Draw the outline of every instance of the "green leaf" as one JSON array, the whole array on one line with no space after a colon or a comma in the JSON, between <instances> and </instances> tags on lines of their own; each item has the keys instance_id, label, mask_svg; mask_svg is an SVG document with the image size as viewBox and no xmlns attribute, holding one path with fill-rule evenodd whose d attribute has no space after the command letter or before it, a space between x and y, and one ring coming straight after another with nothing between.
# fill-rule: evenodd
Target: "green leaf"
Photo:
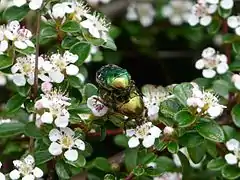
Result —
<instances>
[{"instance_id":1,"label":"green leaf","mask_svg":"<svg viewBox=\"0 0 240 180\"><path fill-rule=\"evenodd\" d=\"M70 36L66 36L61 43L62 48L65 49L69 49L75 44L79 42L79 40L75 37Z\"/></svg>"},{"instance_id":2,"label":"green leaf","mask_svg":"<svg viewBox=\"0 0 240 180\"><path fill-rule=\"evenodd\" d=\"M125 154L124 158L125 166L128 172L130 172L137 166L138 150L139 149L134 148L136 149L129 149L125 150Z\"/></svg>"},{"instance_id":3,"label":"green leaf","mask_svg":"<svg viewBox=\"0 0 240 180\"><path fill-rule=\"evenodd\" d=\"M155 149L159 151L163 151L167 146L168 143L164 141L160 140L160 138L156 138L158 139L155 139L155 141L154 145Z\"/></svg>"},{"instance_id":4,"label":"green leaf","mask_svg":"<svg viewBox=\"0 0 240 180\"><path fill-rule=\"evenodd\" d=\"M223 125L222 128L224 132L226 141L232 139L232 137L236 137L237 136L237 132L235 128L232 127L227 125Z\"/></svg>"},{"instance_id":5,"label":"green leaf","mask_svg":"<svg viewBox=\"0 0 240 180\"><path fill-rule=\"evenodd\" d=\"M30 122L26 124L24 132L25 132L25 135L36 138L42 138L42 135L40 129L36 127L35 122Z\"/></svg>"},{"instance_id":6,"label":"green leaf","mask_svg":"<svg viewBox=\"0 0 240 180\"><path fill-rule=\"evenodd\" d=\"M5 20L10 22L11 21L16 20L20 21L23 20L24 17L28 14L29 10L28 5L24 5L20 7L14 6L12 6L6 9L3 13L3 17Z\"/></svg>"},{"instance_id":7,"label":"green leaf","mask_svg":"<svg viewBox=\"0 0 240 180\"><path fill-rule=\"evenodd\" d=\"M27 47L26 49L16 49L16 51L24 55L29 55L35 53L35 48L33 47L29 47L31 46Z\"/></svg>"},{"instance_id":8,"label":"green leaf","mask_svg":"<svg viewBox=\"0 0 240 180\"><path fill-rule=\"evenodd\" d=\"M180 110L177 114L176 112L175 119L178 123L179 127L187 127L194 123L195 122L195 118L190 112L186 110L182 110L181 112Z\"/></svg>"},{"instance_id":9,"label":"green leaf","mask_svg":"<svg viewBox=\"0 0 240 180\"><path fill-rule=\"evenodd\" d=\"M204 145L206 144L202 144L200 145L195 147L189 148L187 148L187 150L192 161L196 164L200 162L202 162L200 161L204 158L206 151L205 147Z\"/></svg>"},{"instance_id":10,"label":"green leaf","mask_svg":"<svg viewBox=\"0 0 240 180\"><path fill-rule=\"evenodd\" d=\"M118 50L117 49L117 45L116 47L114 40L110 37L108 35L107 42L106 43L102 45L102 47L110 49L114 51Z\"/></svg>"},{"instance_id":11,"label":"green leaf","mask_svg":"<svg viewBox=\"0 0 240 180\"><path fill-rule=\"evenodd\" d=\"M224 44L225 43L233 43L236 39L236 35L234 34L229 34L231 33L227 34L224 34L222 38Z\"/></svg>"},{"instance_id":12,"label":"green leaf","mask_svg":"<svg viewBox=\"0 0 240 180\"><path fill-rule=\"evenodd\" d=\"M202 87L207 88L211 86L212 80L211 79L203 78L196 78L193 82L197 83L199 86L200 87Z\"/></svg>"},{"instance_id":13,"label":"green leaf","mask_svg":"<svg viewBox=\"0 0 240 180\"><path fill-rule=\"evenodd\" d=\"M155 162L157 165L157 167L158 169L163 171L164 172L173 171L174 168L175 170L175 166L176 167L174 162L173 161L173 160L168 157L164 156L162 156L158 157L155 161Z\"/></svg>"},{"instance_id":14,"label":"green leaf","mask_svg":"<svg viewBox=\"0 0 240 180\"><path fill-rule=\"evenodd\" d=\"M231 112L232 117L234 124L238 127L240 127L240 105L238 104L234 106Z\"/></svg>"},{"instance_id":15,"label":"green leaf","mask_svg":"<svg viewBox=\"0 0 240 180\"><path fill-rule=\"evenodd\" d=\"M169 99L168 99L164 101L160 104L160 111L164 116L165 117L169 118L173 118L178 111L181 110L182 107L181 106L178 102L177 99L171 99L173 98Z\"/></svg>"},{"instance_id":16,"label":"green leaf","mask_svg":"<svg viewBox=\"0 0 240 180\"><path fill-rule=\"evenodd\" d=\"M240 60L237 59L235 60L229 65L229 69L232 71L239 71L240 69Z\"/></svg>"},{"instance_id":17,"label":"green leaf","mask_svg":"<svg viewBox=\"0 0 240 180\"><path fill-rule=\"evenodd\" d=\"M25 125L22 123L18 122L14 122L12 123L8 123L0 124L0 137L6 137L4 138L8 137L15 136L20 134L23 133Z\"/></svg>"},{"instance_id":18,"label":"green leaf","mask_svg":"<svg viewBox=\"0 0 240 180\"><path fill-rule=\"evenodd\" d=\"M205 144L207 152L213 157L216 158L218 155L218 151L215 143L211 141L206 140L205 142L206 146Z\"/></svg>"},{"instance_id":19,"label":"green leaf","mask_svg":"<svg viewBox=\"0 0 240 180\"><path fill-rule=\"evenodd\" d=\"M111 166L107 159L102 157L97 157L94 161L94 166L99 169L105 172L110 172L111 170Z\"/></svg>"},{"instance_id":20,"label":"green leaf","mask_svg":"<svg viewBox=\"0 0 240 180\"><path fill-rule=\"evenodd\" d=\"M78 59L77 64L80 65L81 65L88 56L90 52L90 48L91 48L90 44L84 43L78 42L80 43L77 43L70 48L70 52L74 54L78 55Z\"/></svg>"},{"instance_id":21,"label":"green leaf","mask_svg":"<svg viewBox=\"0 0 240 180\"><path fill-rule=\"evenodd\" d=\"M239 167L236 166L226 165L222 170L221 172L223 177L227 179L236 179L240 177L240 174Z\"/></svg>"},{"instance_id":22,"label":"green leaf","mask_svg":"<svg viewBox=\"0 0 240 180\"><path fill-rule=\"evenodd\" d=\"M173 154L176 154L177 153L179 149L179 145L175 142L170 142L167 147L169 152Z\"/></svg>"},{"instance_id":23,"label":"green leaf","mask_svg":"<svg viewBox=\"0 0 240 180\"><path fill-rule=\"evenodd\" d=\"M240 54L240 42L236 42L232 44L233 49L236 54Z\"/></svg>"},{"instance_id":24,"label":"green leaf","mask_svg":"<svg viewBox=\"0 0 240 180\"><path fill-rule=\"evenodd\" d=\"M216 159L212 159L212 160L208 162L207 167L209 169L214 171L218 171L222 169L226 164L226 161L221 157L220 157Z\"/></svg>"},{"instance_id":25,"label":"green leaf","mask_svg":"<svg viewBox=\"0 0 240 180\"><path fill-rule=\"evenodd\" d=\"M84 87L84 96L86 99L94 95L97 95L98 93L98 88L94 85L90 83L87 83Z\"/></svg>"},{"instance_id":26,"label":"green leaf","mask_svg":"<svg viewBox=\"0 0 240 180\"><path fill-rule=\"evenodd\" d=\"M225 19L231 15L232 11L232 9L227 9L229 10L224 9L219 6L218 11L219 15L223 18Z\"/></svg>"},{"instance_id":27,"label":"green leaf","mask_svg":"<svg viewBox=\"0 0 240 180\"><path fill-rule=\"evenodd\" d=\"M187 105L186 103L188 98L192 95L192 85L189 83L181 83L183 84L176 85L173 90L173 93L176 97L181 103L182 104L185 106Z\"/></svg>"},{"instance_id":28,"label":"green leaf","mask_svg":"<svg viewBox=\"0 0 240 180\"><path fill-rule=\"evenodd\" d=\"M82 32L85 39L91 44L96 46L100 46L100 45L104 44L104 40L99 38L95 38L87 31L89 30L83 29L82 28Z\"/></svg>"},{"instance_id":29,"label":"green leaf","mask_svg":"<svg viewBox=\"0 0 240 180\"><path fill-rule=\"evenodd\" d=\"M41 45L45 44L51 41L56 39L57 37L57 33L56 29L55 29L51 26L47 26L43 28L40 30L40 38L39 40Z\"/></svg>"},{"instance_id":30,"label":"green leaf","mask_svg":"<svg viewBox=\"0 0 240 180\"><path fill-rule=\"evenodd\" d=\"M183 176L187 176L191 173L191 169L189 161L187 157L180 151L178 151L178 156L181 162L182 168L182 172Z\"/></svg>"},{"instance_id":31,"label":"green leaf","mask_svg":"<svg viewBox=\"0 0 240 180\"><path fill-rule=\"evenodd\" d=\"M219 30L221 26L221 21L217 19L213 19L213 20L209 26L208 25L207 29L210 35L211 34L216 34Z\"/></svg>"},{"instance_id":32,"label":"green leaf","mask_svg":"<svg viewBox=\"0 0 240 180\"><path fill-rule=\"evenodd\" d=\"M77 160L72 162L73 161L68 161L66 160L65 162L75 167L80 168L85 166L86 164L86 160L84 156L80 154L79 153L78 158Z\"/></svg>"},{"instance_id":33,"label":"green leaf","mask_svg":"<svg viewBox=\"0 0 240 180\"><path fill-rule=\"evenodd\" d=\"M143 175L145 171L144 168L140 167L137 167L133 169L133 174L137 176L142 176Z\"/></svg>"},{"instance_id":34,"label":"green leaf","mask_svg":"<svg viewBox=\"0 0 240 180\"><path fill-rule=\"evenodd\" d=\"M13 96L11 96L13 97L9 99L6 105L6 109L8 113L13 113L20 109L21 105L23 104L26 99L26 97L24 97L18 94L17 94Z\"/></svg>"},{"instance_id":35,"label":"green leaf","mask_svg":"<svg viewBox=\"0 0 240 180\"><path fill-rule=\"evenodd\" d=\"M224 142L225 138L224 133L221 127L217 124L213 122L201 122L203 123L199 123L196 127L197 130L200 135L207 139L211 141L218 142Z\"/></svg>"},{"instance_id":36,"label":"green leaf","mask_svg":"<svg viewBox=\"0 0 240 180\"><path fill-rule=\"evenodd\" d=\"M10 67L13 63L12 59L8 56L4 55L0 55L0 70Z\"/></svg>"},{"instance_id":37,"label":"green leaf","mask_svg":"<svg viewBox=\"0 0 240 180\"><path fill-rule=\"evenodd\" d=\"M70 177L67 170L66 169L66 168L63 161L61 160L57 162L55 166L55 169L57 174L59 178L68 179L70 179Z\"/></svg>"},{"instance_id":38,"label":"green leaf","mask_svg":"<svg viewBox=\"0 0 240 180\"><path fill-rule=\"evenodd\" d=\"M189 132L191 133L186 133L182 136L179 139L179 143L184 146L191 148L198 146L203 143L204 143L204 138L197 133L193 132Z\"/></svg>"},{"instance_id":39,"label":"green leaf","mask_svg":"<svg viewBox=\"0 0 240 180\"><path fill-rule=\"evenodd\" d=\"M229 83L227 81L223 80L217 80L213 82L213 88L216 93L225 98L227 98L229 93L229 91L231 87Z\"/></svg>"},{"instance_id":40,"label":"green leaf","mask_svg":"<svg viewBox=\"0 0 240 180\"><path fill-rule=\"evenodd\" d=\"M44 151L39 151L35 152L34 156L35 158L36 165L44 164L45 163L49 161L55 157L51 155L48 150L42 150Z\"/></svg>"},{"instance_id":41,"label":"green leaf","mask_svg":"<svg viewBox=\"0 0 240 180\"><path fill-rule=\"evenodd\" d=\"M77 32L79 32L81 30L80 27L79 23L75 21L68 21L64 23L60 28L62 31L70 33Z\"/></svg>"},{"instance_id":42,"label":"green leaf","mask_svg":"<svg viewBox=\"0 0 240 180\"><path fill-rule=\"evenodd\" d=\"M28 96L30 92L31 88L31 86L26 85L24 86L16 86L16 89L19 94L20 95L24 97Z\"/></svg>"},{"instance_id":43,"label":"green leaf","mask_svg":"<svg viewBox=\"0 0 240 180\"><path fill-rule=\"evenodd\" d=\"M145 151L147 150L143 150L139 152L138 155L138 163L136 164L146 165L152 162L154 162L157 157L154 153L150 152Z\"/></svg>"},{"instance_id":44,"label":"green leaf","mask_svg":"<svg viewBox=\"0 0 240 180\"><path fill-rule=\"evenodd\" d=\"M75 76L68 76L68 81L70 85L71 86L78 89L82 88L83 85L80 79Z\"/></svg>"},{"instance_id":45,"label":"green leaf","mask_svg":"<svg viewBox=\"0 0 240 180\"><path fill-rule=\"evenodd\" d=\"M127 148L128 146L128 139L125 135L121 134L117 135L114 137L114 140L115 144L116 144L121 147Z\"/></svg>"}]
</instances>

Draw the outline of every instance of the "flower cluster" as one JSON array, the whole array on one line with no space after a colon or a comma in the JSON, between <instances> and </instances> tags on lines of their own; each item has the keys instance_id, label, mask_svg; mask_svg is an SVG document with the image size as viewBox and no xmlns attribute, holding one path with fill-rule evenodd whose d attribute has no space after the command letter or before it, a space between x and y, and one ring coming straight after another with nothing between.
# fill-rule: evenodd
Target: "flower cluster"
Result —
<instances>
[{"instance_id":1,"label":"flower cluster","mask_svg":"<svg viewBox=\"0 0 240 180\"><path fill-rule=\"evenodd\" d=\"M217 74L215 73L222 74L223 74L227 72L229 68L228 64L227 63L227 56L223 54L219 54L216 50L210 47L207 48L202 51L202 58L197 61L195 65L196 68L200 70L201 69L203 69L202 73L205 78L212 78Z\"/></svg>"},{"instance_id":2,"label":"flower cluster","mask_svg":"<svg viewBox=\"0 0 240 180\"><path fill-rule=\"evenodd\" d=\"M66 18L66 15L69 15L70 18L80 23L81 27L82 27L87 30L94 38L102 39L107 42L107 36L110 26L110 24L105 17L95 12L92 14L89 13L90 11L89 7L82 1L81 2L73 1L72 2L68 2L58 3L53 6L51 11L49 11L50 16L55 20L62 19L62 22L64 22Z\"/></svg>"},{"instance_id":3,"label":"flower cluster","mask_svg":"<svg viewBox=\"0 0 240 180\"><path fill-rule=\"evenodd\" d=\"M239 168L240 166L240 142L238 140L234 139L230 139L230 140L226 142L226 146L229 151L230 151L232 152L225 155L225 160L226 160L228 164L233 165L237 164Z\"/></svg>"},{"instance_id":4,"label":"flower cluster","mask_svg":"<svg viewBox=\"0 0 240 180\"><path fill-rule=\"evenodd\" d=\"M41 8L43 1L44 0L30 0L29 4L28 4L30 9L32 10L36 10ZM27 0L13 0L13 5L14 5L18 7L20 7L27 3Z\"/></svg>"},{"instance_id":5,"label":"flower cluster","mask_svg":"<svg viewBox=\"0 0 240 180\"><path fill-rule=\"evenodd\" d=\"M188 21L191 26L194 26L198 24L199 23L203 26L208 26L212 21L212 14L214 14L217 10L218 6L219 6L224 9L227 10L232 8L234 4L233 0L198 0L196 4L192 7L192 15L190 16Z\"/></svg>"},{"instance_id":6,"label":"flower cluster","mask_svg":"<svg viewBox=\"0 0 240 180\"><path fill-rule=\"evenodd\" d=\"M218 99L213 93L206 91L201 91L197 85L194 85L192 89L192 96L187 99L187 105L192 108L194 112L200 115L207 115L211 118L213 119L221 115L225 106L219 104L219 100Z\"/></svg>"},{"instance_id":7,"label":"flower cluster","mask_svg":"<svg viewBox=\"0 0 240 180\"><path fill-rule=\"evenodd\" d=\"M77 66L72 63L74 63L78 60L78 56L73 54L68 51L67 51L62 55L58 53L51 55L49 59L43 58L43 56L38 57L38 77L43 81L49 81L57 83L61 83L64 79L64 74L71 75L77 75L79 71L79 69ZM24 86L27 82L31 85L33 85L34 81L35 58L35 57L34 53L33 55L28 55L23 57L19 57L16 59L16 63L12 66L11 71L13 74L13 82L18 86Z\"/></svg>"},{"instance_id":8,"label":"flower cluster","mask_svg":"<svg viewBox=\"0 0 240 180\"><path fill-rule=\"evenodd\" d=\"M228 16L227 22L228 26L234 29L236 34L239 36L240 36L240 16L230 16L229 18Z\"/></svg>"},{"instance_id":9,"label":"flower cluster","mask_svg":"<svg viewBox=\"0 0 240 180\"><path fill-rule=\"evenodd\" d=\"M40 178L44 175L42 170L40 168L36 167L35 166L35 161L33 157L34 156L29 155L22 160L23 161L18 160L14 160L13 163L16 169L12 170L9 175L12 180L16 180L21 178L23 180L32 180Z\"/></svg>"},{"instance_id":10,"label":"flower cluster","mask_svg":"<svg viewBox=\"0 0 240 180\"><path fill-rule=\"evenodd\" d=\"M89 109L91 109L92 112L94 116L100 117L105 115L107 113L108 109L108 107L103 104L101 98L98 96L94 96L96 95L89 97L87 100L87 105Z\"/></svg>"},{"instance_id":11,"label":"flower cluster","mask_svg":"<svg viewBox=\"0 0 240 180\"><path fill-rule=\"evenodd\" d=\"M132 3L128 6L127 10L126 19L130 21L134 21L139 20L141 24L145 27L152 25L156 13L154 8L153 7L151 3L140 2L138 3Z\"/></svg>"},{"instance_id":12,"label":"flower cluster","mask_svg":"<svg viewBox=\"0 0 240 180\"><path fill-rule=\"evenodd\" d=\"M126 131L126 135L130 138L128 142L128 146L131 148L133 148L137 147L140 143L139 139L140 140L142 140L142 145L146 148L148 148L154 145L155 139L160 137L162 131L158 127L153 125L151 122L148 122L143 124L139 126L138 126L134 129L127 129Z\"/></svg>"},{"instance_id":13,"label":"flower cluster","mask_svg":"<svg viewBox=\"0 0 240 180\"><path fill-rule=\"evenodd\" d=\"M27 29L23 27L22 29L19 22L15 20L8 23L7 26L3 26L5 25L0 26L0 54L3 54L8 49L9 45L9 41L12 41L12 43L16 48L21 49L25 49L28 47L34 47L34 45L30 40L32 37L32 32Z\"/></svg>"},{"instance_id":14,"label":"flower cluster","mask_svg":"<svg viewBox=\"0 0 240 180\"><path fill-rule=\"evenodd\" d=\"M67 109L67 107L71 105L71 103L69 103L70 99L62 93L56 90L52 89L50 85L46 85L42 87L43 91L45 91L44 94L41 94L41 99L40 99L35 103L35 107L38 112L39 117L42 123L52 124L54 120L54 122L57 127L66 127L68 124L70 115Z\"/></svg>"},{"instance_id":15,"label":"flower cluster","mask_svg":"<svg viewBox=\"0 0 240 180\"><path fill-rule=\"evenodd\" d=\"M150 120L154 120L158 119L158 115L160 103L165 100L169 97L169 93L168 92L164 87L160 86L156 87L157 86L146 84L148 85L146 85L142 87L143 99L145 107L148 109L148 116Z\"/></svg>"},{"instance_id":16,"label":"flower cluster","mask_svg":"<svg viewBox=\"0 0 240 180\"><path fill-rule=\"evenodd\" d=\"M187 0L171 0L167 5L163 6L162 13L162 15L166 18L168 18L171 24L176 25L180 25L184 23L185 22L187 22L191 14L191 8L193 5L191 1Z\"/></svg>"},{"instance_id":17,"label":"flower cluster","mask_svg":"<svg viewBox=\"0 0 240 180\"><path fill-rule=\"evenodd\" d=\"M51 141L52 142L48 149L51 154L55 156L61 155L65 150L64 155L64 156L67 160L72 161L76 161L78 158L78 152L76 149L83 151L85 150L85 144L82 140L77 137L75 137L75 132L69 128L67 127L63 128L57 129L52 129L49 133L49 138Z\"/></svg>"}]
</instances>

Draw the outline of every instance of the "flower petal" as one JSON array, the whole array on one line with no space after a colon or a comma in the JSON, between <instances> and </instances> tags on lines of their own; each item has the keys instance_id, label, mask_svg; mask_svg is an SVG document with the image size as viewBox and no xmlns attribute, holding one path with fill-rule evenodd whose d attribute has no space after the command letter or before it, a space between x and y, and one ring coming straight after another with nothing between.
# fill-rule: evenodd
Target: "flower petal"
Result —
<instances>
[{"instance_id":1,"label":"flower petal","mask_svg":"<svg viewBox=\"0 0 240 180\"><path fill-rule=\"evenodd\" d=\"M75 150L69 149L71 150L67 150L64 154L64 156L67 160L72 161L76 161L78 158L78 154L77 150Z\"/></svg>"},{"instance_id":2,"label":"flower petal","mask_svg":"<svg viewBox=\"0 0 240 180\"><path fill-rule=\"evenodd\" d=\"M69 122L69 118L65 116L60 116L55 119L55 124L57 127L61 127L62 128L67 126Z\"/></svg>"},{"instance_id":3,"label":"flower petal","mask_svg":"<svg viewBox=\"0 0 240 180\"><path fill-rule=\"evenodd\" d=\"M21 179L24 180L35 180L35 179L34 175L30 174L26 175Z\"/></svg>"},{"instance_id":4,"label":"flower petal","mask_svg":"<svg viewBox=\"0 0 240 180\"><path fill-rule=\"evenodd\" d=\"M133 148L137 147L140 143L138 138L133 136L133 137L130 138L128 142L128 144L129 148Z\"/></svg>"},{"instance_id":5,"label":"flower petal","mask_svg":"<svg viewBox=\"0 0 240 180\"><path fill-rule=\"evenodd\" d=\"M222 8L228 10L228 9L232 9L234 5L234 1L232 0L221 0L220 5Z\"/></svg>"},{"instance_id":6,"label":"flower petal","mask_svg":"<svg viewBox=\"0 0 240 180\"><path fill-rule=\"evenodd\" d=\"M226 142L226 146L229 151L231 151L238 150L240 146L240 142L238 140L234 139L230 139L230 140Z\"/></svg>"},{"instance_id":7,"label":"flower petal","mask_svg":"<svg viewBox=\"0 0 240 180\"><path fill-rule=\"evenodd\" d=\"M62 154L62 146L59 144L55 142L52 142L48 149L49 153L55 156L57 156L61 154Z\"/></svg>"},{"instance_id":8,"label":"flower petal","mask_svg":"<svg viewBox=\"0 0 240 180\"><path fill-rule=\"evenodd\" d=\"M64 79L64 74L63 74L59 71L51 71L50 73L49 71L49 76L53 81L57 83L61 83Z\"/></svg>"},{"instance_id":9,"label":"flower petal","mask_svg":"<svg viewBox=\"0 0 240 180\"><path fill-rule=\"evenodd\" d=\"M237 164L238 161L236 156L234 154L230 153L225 155L225 160L226 160L228 164L232 165Z\"/></svg>"},{"instance_id":10,"label":"flower petal","mask_svg":"<svg viewBox=\"0 0 240 180\"><path fill-rule=\"evenodd\" d=\"M55 142L61 138L62 136L59 130L57 129L52 129L49 133L49 139L53 142Z\"/></svg>"},{"instance_id":11,"label":"flower petal","mask_svg":"<svg viewBox=\"0 0 240 180\"><path fill-rule=\"evenodd\" d=\"M26 80L24 76L25 75L19 74L14 74L12 78L13 78L13 82L18 86L25 86L26 82Z\"/></svg>"},{"instance_id":12,"label":"flower petal","mask_svg":"<svg viewBox=\"0 0 240 180\"><path fill-rule=\"evenodd\" d=\"M76 65L70 64L70 65L66 67L66 73L69 75L77 75L79 71L79 69Z\"/></svg>"},{"instance_id":13,"label":"flower petal","mask_svg":"<svg viewBox=\"0 0 240 180\"><path fill-rule=\"evenodd\" d=\"M9 173L9 176L12 180L16 180L20 178L20 172L17 170L15 169Z\"/></svg>"},{"instance_id":14,"label":"flower petal","mask_svg":"<svg viewBox=\"0 0 240 180\"><path fill-rule=\"evenodd\" d=\"M202 72L203 76L206 78L212 78L216 75L216 71L215 71L211 69L204 69Z\"/></svg>"},{"instance_id":15,"label":"flower petal","mask_svg":"<svg viewBox=\"0 0 240 180\"><path fill-rule=\"evenodd\" d=\"M18 41L14 41L15 48L16 47L19 49L26 49L28 47L26 43L23 41L22 41L16 40Z\"/></svg>"},{"instance_id":16,"label":"flower petal","mask_svg":"<svg viewBox=\"0 0 240 180\"><path fill-rule=\"evenodd\" d=\"M217 67L217 69L216 69L218 73L219 74L223 74L227 72L229 68L227 63L220 63Z\"/></svg>"},{"instance_id":17,"label":"flower petal","mask_svg":"<svg viewBox=\"0 0 240 180\"><path fill-rule=\"evenodd\" d=\"M143 146L146 148L148 148L154 145L155 139L155 137L151 135L149 135L145 137L144 138L142 142Z\"/></svg>"},{"instance_id":18,"label":"flower petal","mask_svg":"<svg viewBox=\"0 0 240 180\"><path fill-rule=\"evenodd\" d=\"M32 172L33 172L33 175L37 178L41 178L44 174L42 170L40 168L36 167L35 167Z\"/></svg>"},{"instance_id":19,"label":"flower petal","mask_svg":"<svg viewBox=\"0 0 240 180\"><path fill-rule=\"evenodd\" d=\"M85 144L81 139L77 139L76 141L75 139L75 144L79 150L80 150L84 151L85 149Z\"/></svg>"},{"instance_id":20,"label":"flower petal","mask_svg":"<svg viewBox=\"0 0 240 180\"><path fill-rule=\"evenodd\" d=\"M230 16L229 18L228 16L227 22L228 26L235 29L236 28L240 25L239 24L238 17L236 16Z\"/></svg>"},{"instance_id":21,"label":"flower petal","mask_svg":"<svg viewBox=\"0 0 240 180\"><path fill-rule=\"evenodd\" d=\"M195 64L196 69L200 69L199 70L204 68L205 64L203 59L199 59L201 60L198 60Z\"/></svg>"},{"instance_id":22,"label":"flower petal","mask_svg":"<svg viewBox=\"0 0 240 180\"><path fill-rule=\"evenodd\" d=\"M211 22L212 21L212 17L210 16L205 16L201 18L200 19L200 24L204 26L208 26Z\"/></svg>"},{"instance_id":23,"label":"flower petal","mask_svg":"<svg viewBox=\"0 0 240 180\"><path fill-rule=\"evenodd\" d=\"M41 120L43 123L52 124L53 120L53 115L49 112L44 112L42 116L41 115Z\"/></svg>"},{"instance_id":24,"label":"flower petal","mask_svg":"<svg viewBox=\"0 0 240 180\"><path fill-rule=\"evenodd\" d=\"M161 132L161 129L156 126L154 126L150 128L149 131L149 132L151 135L152 136L156 138L158 138L161 134L162 130Z\"/></svg>"}]
</instances>

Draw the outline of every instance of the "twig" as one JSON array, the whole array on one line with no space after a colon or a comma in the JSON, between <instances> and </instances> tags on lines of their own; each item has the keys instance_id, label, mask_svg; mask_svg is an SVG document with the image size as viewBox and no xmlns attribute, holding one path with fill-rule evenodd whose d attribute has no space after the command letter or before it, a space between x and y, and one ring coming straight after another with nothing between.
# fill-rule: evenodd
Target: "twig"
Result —
<instances>
[{"instance_id":1,"label":"twig","mask_svg":"<svg viewBox=\"0 0 240 180\"><path fill-rule=\"evenodd\" d=\"M41 10L37 11L37 16L36 14L37 18L36 31L36 46L35 61L34 78L34 83L32 91L33 92L32 97L33 100L35 101L37 97L38 91L38 65L39 49L39 43L40 29L40 25L41 15L40 11ZM34 149L34 139L31 137L29 141L29 152L32 153L33 153ZM33 118L35 122L36 120L36 113L34 113L34 117Z\"/></svg>"}]
</instances>

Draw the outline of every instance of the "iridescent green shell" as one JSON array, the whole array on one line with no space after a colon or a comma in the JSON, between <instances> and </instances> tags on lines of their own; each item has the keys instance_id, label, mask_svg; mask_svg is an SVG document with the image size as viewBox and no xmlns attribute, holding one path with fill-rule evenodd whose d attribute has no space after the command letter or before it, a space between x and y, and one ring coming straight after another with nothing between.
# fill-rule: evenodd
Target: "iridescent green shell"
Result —
<instances>
[{"instance_id":1,"label":"iridescent green shell","mask_svg":"<svg viewBox=\"0 0 240 180\"><path fill-rule=\"evenodd\" d=\"M112 90L116 90L127 89L131 84L131 77L127 70L120 67L116 65L110 64L102 67L97 71L96 76L96 80L99 85L104 88L111 91Z\"/></svg>"}]
</instances>

